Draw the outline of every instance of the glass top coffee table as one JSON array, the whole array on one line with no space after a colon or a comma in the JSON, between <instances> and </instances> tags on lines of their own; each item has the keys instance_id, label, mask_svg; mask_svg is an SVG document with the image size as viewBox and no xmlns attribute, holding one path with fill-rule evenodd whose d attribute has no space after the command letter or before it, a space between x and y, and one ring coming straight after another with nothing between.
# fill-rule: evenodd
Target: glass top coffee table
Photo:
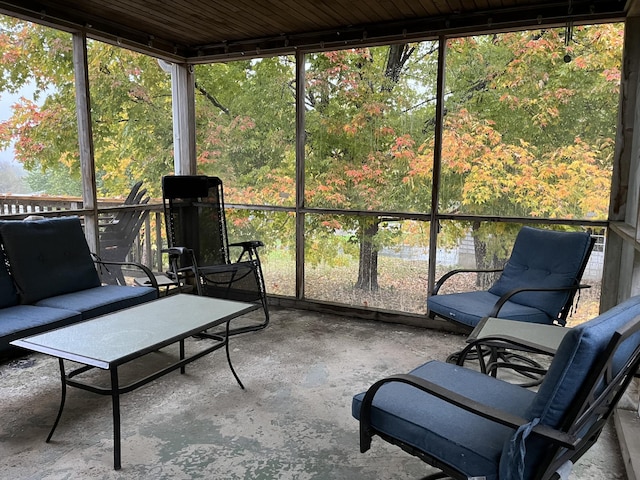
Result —
<instances>
[{"instance_id":1,"label":"glass top coffee table","mask_svg":"<svg viewBox=\"0 0 640 480\"><path fill-rule=\"evenodd\" d=\"M228 334L207 334L206 330L224 324L228 333L230 320L261 307L254 304L183 294L178 294L36 335L13 341L13 345L57 357L59 362L62 390L60 409L46 441L49 442L61 417L65 402L67 385L96 393L112 396L114 436L114 466L115 470L121 469L120 395L134 390L172 371L179 369L184 373L185 365L225 346L228 364L240 388L244 387L233 367L229 352ZM128 385L120 385L118 367L167 346L179 342L179 360L164 366L153 373ZM98 368L110 371L110 384L108 388L96 386L73 378L93 368ZM205 348L185 357L184 339L197 334L215 341ZM64 360L72 361L84 365L67 373L65 368Z\"/></svg>"}]
</instances>

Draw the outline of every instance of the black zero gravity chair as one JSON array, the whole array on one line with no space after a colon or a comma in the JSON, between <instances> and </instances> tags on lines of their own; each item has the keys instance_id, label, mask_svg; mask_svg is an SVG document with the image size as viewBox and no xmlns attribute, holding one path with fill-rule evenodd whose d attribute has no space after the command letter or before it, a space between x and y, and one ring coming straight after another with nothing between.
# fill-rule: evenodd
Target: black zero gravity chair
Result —
<instances>
[{"instance_id":1,"label":"black zero gravity chair","mask_svg":"<svg viewBox=\"0 0 640 480\"><path fill-rule=\"evenodd\" d=\"M264 310L265 318L264 322L230 330L230 334L235 334L258 330L268 326L269 314L264 281L258 250L264 244L260 241L254 240L229 244L228 240L222 182L220 178L200 175L163 176L162 184L164 212L167 234L170 269L168 273L181 285L188 284L200 295L233 300L260 303ZM238 256L232 258L230 249L239 250Z\"/></svg>"}]
</instances>

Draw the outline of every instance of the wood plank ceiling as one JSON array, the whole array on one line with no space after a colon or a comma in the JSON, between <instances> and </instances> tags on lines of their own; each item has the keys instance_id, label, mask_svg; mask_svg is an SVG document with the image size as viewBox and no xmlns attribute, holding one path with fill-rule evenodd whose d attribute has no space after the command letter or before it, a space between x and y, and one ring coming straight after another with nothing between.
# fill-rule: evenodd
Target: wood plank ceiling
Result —
<instances>
[{"instance_id":1,"label":"wood plank ceiling","mask_svg":"<svg viewBox=\"0 0 640 480\"><path fill-rule=\"evenodd\" d=\"M86 31L88 36L127 46L133 49L172 60L195 62L274 54L291 53L297 48L321 49L375 42L390 42L437 36L441 34L457 35L489 31L563 24L570 20L576 23L617 20L625 18L626 0L317 0L0 0L0 12L64 29Z\"/></svg>"}]
</instances>

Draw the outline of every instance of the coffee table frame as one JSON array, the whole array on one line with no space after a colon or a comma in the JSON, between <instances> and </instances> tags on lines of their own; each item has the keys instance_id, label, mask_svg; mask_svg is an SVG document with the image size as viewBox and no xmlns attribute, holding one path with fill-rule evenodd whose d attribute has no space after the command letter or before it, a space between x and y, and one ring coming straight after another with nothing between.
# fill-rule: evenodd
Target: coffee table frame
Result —
<instances>
[{"instance_id":1,"label":"coffee table frame","mask_svg":"<svg viewBox=\"0 0 640 480\"><path fill-rule=\"evenodd\" d=\"M463 366L466 360L478 360L480 369L484 373L496 376L499 368L506 368L520 373L527 380L519 385L526 387L532 387L540 384L546 372L546 368L527 354L554 356L562 340L570 328L556 325L541 324L493 317L485 317L477 325L467 339L467 346L462 350L451 356L451 362Z\"/></svg>"},{"instance_id":2,"label":"coffee table frame","mask_svg":"<svg viewBox=\"0 0 640 480\"><path fill-rule=\"evenodd\" d=\"M108 395L112 397L114 452L114 470L121 469L121 428L120 395L130 392L178 369L184 374L186 365L222 347L226 349L227 362L239 386L245 389L232 364L229 349L228 334L231 320L261 307L258 305L184 294L174 296L166 297L144 304L107 315L68 326L49 332L13 341L13 345L57 357L59 362L61 385L61 401L57 416L46 441L50 441L62 415L66 398L67 386L74 387L101 395ZM113 358L97 358L76 353L68 346L56 347L56 341L73 334L84 327L90 327L89 322L108 322L124 315L129 317L138 315L144 316L148 310L157 311L178 304L203 306L202 302L209 302L215 317L215 306L225 306L226 314L181 331L177 325L173 335L158 341L153 341L142 347L117 355ZM179 342L179 360L127 385L121 386L118 371L119 367L150 353ZM73 378L94 368L110 370L110 384L108 388L93 385ZM215 340L217 343L186 357L184 339L195 335ZM204 331L225 324L225 334L209 334ZM84 364L66 373L65 360ZM188 308L183 313L189 314Z\"/></svg>"}]
</instances>

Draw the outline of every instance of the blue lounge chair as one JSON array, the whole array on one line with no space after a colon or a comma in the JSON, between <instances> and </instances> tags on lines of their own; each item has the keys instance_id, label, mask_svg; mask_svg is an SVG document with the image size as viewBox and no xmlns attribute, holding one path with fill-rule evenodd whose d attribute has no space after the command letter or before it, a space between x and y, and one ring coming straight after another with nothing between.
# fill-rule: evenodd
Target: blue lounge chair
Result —
<instances>
[{"instance_id":1,"label":"blue lounge chair","mask_svg":"<svg viewBox=\"0 0 640 480\"><path fill-rule=\"evenodd\" d=\"M640 364L640 296L636 296L593 319L569 330L562 341L537 392L532 391L465 367L433 360L407 374L395 375L378 381L365 392L354 396L352 403L352 414L360 423L360 448L363 453L370 448L372 437L376 435L418 457L442 471L427 478L441 478L445 475L457 479L480 478L488 480L537 479L564 478L571 467L597 440L603 427Z\"/></svg>"}]
</instances>

